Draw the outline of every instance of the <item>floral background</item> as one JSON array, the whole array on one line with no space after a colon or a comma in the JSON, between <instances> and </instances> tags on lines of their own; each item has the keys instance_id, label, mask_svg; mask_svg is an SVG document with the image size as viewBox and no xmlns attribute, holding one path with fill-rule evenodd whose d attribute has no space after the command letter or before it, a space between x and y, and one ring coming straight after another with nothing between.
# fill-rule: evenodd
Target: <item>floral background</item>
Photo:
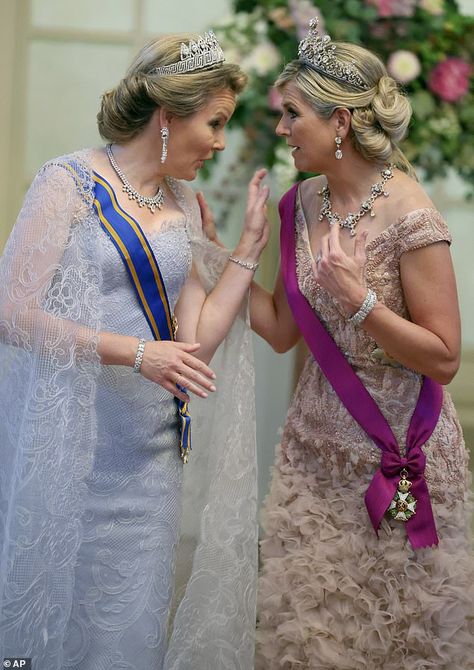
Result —
<instances>
[{"instance_id":1,"label":"floral background","mask_svg":"<svg viewBox=\"0 0 474 670\"><path fill-rule=\"evenodd\" d=\"M292 0L285 2L278 0L233 0L235 14L214 28L229 61L239 62L250 76L250 83L243 95L231 123L243 129L246 140L234 166L249 163L270 167L283 189L296 178L293 162L284 142L273 134L279 115L279 96L271 84L286 63L296 57L298 44L306 33L310 17L319 16L321 30L330 34L333 39L359 42L379 54L386 64L389 72L401 85L410 98L414 112L408 137L402 145L406 155L422 173L425 181L445 175L450 167L466 181L470 195L474 194L474 94L472 84L472 59L474 48L474 19L460 13L456 0Z\"/></svg>"}]
</instances>

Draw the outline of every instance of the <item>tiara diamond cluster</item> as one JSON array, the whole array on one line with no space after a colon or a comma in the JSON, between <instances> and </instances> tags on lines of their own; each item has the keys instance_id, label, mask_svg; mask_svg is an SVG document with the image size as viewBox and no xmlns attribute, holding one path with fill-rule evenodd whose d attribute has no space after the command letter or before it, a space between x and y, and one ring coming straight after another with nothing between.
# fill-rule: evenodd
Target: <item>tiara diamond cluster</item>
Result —
<instances>
[{"instance_id":1,"label":"tiara diamond cluster","mask_svg":"<svg viewBox=\"0 0 474 670\"><path fill-rule=\"evenodd\" d=\"M315 70L335 80L347 83L354 87L366 90L368 87L352 63L345 63L338 60L335 53L336 45L331 44L331 37L327 35L322 36L318 34L318 19L314 18L310 21L308 35L300 42L298 50L299 60L306 64Z\"/></svg>"},{"instance_id":2,"label":"tiara diamond cluster","mask_svg":"<svg viewBox=\"0 0 474 670\"><path fill-rule=\"evenodd\" d=\"M190 72L196 70L209 68L224 61L225 60L223 51L213 31L211 29L203 35L199 37L197 41L191 40L189 44L181 43L181 52L180 61L168 65L156 67L153 72L158 75L166 75Z\"/></svg>"}]
</instances>

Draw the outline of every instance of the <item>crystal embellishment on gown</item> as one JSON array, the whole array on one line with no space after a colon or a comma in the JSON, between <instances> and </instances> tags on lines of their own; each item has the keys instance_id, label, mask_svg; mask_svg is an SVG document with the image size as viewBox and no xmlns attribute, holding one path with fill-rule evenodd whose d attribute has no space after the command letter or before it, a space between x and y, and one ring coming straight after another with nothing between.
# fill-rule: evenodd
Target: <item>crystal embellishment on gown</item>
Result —
<instances>
[{"instance_id":1,"label":"crystal embellishment on gown","mask_svg":"<svg viewBox=\"0 0 474 670\"><path fill-rule=\"evenodd\" d=\"M412 483L407 478L407 472L404 468L400 474L401 476L396 493L388 509L388 513L393 519L405 522L409 520L416 512L416 506L417 502L413 495L409 493Z\"/></svg>"}]
</instances>

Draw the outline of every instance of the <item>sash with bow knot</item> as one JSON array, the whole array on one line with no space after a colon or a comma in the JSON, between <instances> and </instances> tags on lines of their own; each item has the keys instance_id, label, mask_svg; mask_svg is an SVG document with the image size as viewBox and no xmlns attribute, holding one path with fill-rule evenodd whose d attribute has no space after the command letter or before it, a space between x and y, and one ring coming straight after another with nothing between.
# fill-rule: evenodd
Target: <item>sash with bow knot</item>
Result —
<instances>
[{"instance_id":1,"label":"sash with bow knot","mask_svg":"<svg viewBox=\"0 0 474 670\"><path fill-rule=\"evenodd\" d=\"M152 249L138 222L124 211L120 206L111 185L100 175L94 173L95 194L94 205L102 227L115 246L124 264L148 324L155 340L175 340L175 332L166 289L159 267ZM180 452L182 460L186 464L191 446L191 419L188 409L188 403L176 398L180 423ZM186 391L183 387L177 385L180 391Z\"/></svg>"},{"instance_id":2,"label":"sash with bow knot","mask_svg":"<svg viewBox=\"0 0 474 670\"><path fill-rule=\"evenodd\" d=\"M382 452L380 469L376 472L365 495L365 502L371 522L377 535L382 519L395 495L401 470L405 469L412 484L410 491L417 500L416 513L406 523L407 534L413 549L439 544L427 485L424 476L426 458L421 448L431 436L438 422L443 400L442 387L432 379L424 377L417 403L409 425L406 442L406 457L401 456L399 446L391 428L377 405L299 289L297 280L295 232L294 224L296 199L299 184L295 184L282 198L279 205L281 221L281 268L288 302L296 322L307 344L319 366L347 410Z\"/></svg>"}]
</instances>

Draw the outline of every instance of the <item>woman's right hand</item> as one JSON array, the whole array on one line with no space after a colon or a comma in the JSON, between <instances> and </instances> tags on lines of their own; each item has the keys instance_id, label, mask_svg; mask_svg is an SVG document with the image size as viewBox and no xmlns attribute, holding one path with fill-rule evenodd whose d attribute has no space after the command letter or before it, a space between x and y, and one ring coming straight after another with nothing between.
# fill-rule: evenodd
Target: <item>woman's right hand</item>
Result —
<instances>
[{"instance_id":1,"label":"woman's right hand","mask_svg":"<svg viewBox=\"0 0 474 670\"><path fill-rule=\"evenodd\" d=\"M159 384L169 391L179 399L185 402L189 402L189 396L178 389L177 384L199 397L204 398L209 394L205 391L214 392L216 388L213 382L216 377L213 371L204 363L192 355L201 345L197 343L193 344L169 341L146 341L140 373L149 380Z\"/></svg>"}]
</instances>

